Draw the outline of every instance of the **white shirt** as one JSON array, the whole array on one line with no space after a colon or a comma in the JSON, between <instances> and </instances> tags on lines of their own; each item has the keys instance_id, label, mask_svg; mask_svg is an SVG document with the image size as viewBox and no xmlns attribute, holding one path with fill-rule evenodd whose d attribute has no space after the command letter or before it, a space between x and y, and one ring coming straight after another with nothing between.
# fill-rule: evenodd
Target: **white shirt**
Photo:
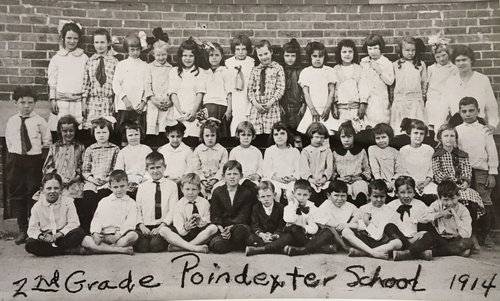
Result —
<instances>
[{"instance_id":1,"label":"white shirt","mask_svg":"<svg viewBox=\"0 0 500 301\"><path fill-rule=\"evenodd\" d=\"M307 214L303 213L300 215L297 214L298 202L294 201L289 203L284 209L283 220L289 225L296 225L300 226L305 229L307 234L316 234L318 230L318 225L316 224L316 220L318 216L319 212L317 207L311 202L307 200L306 207L309 207L309 213Z\"/></svg>"},{"instance_id":2,"label":"white shirt","mask_svg":"<svg viewBox=\"0 0 500 301\"><path fill-rule=\"evenodd\" d=\"M409 145L405 145L400 149L400 153L402 166L402 170L404 174L412 177L416 182L425 181L427 177L433 178L432 165L432 157L434 153L434 149L430 146L423 143L420 147L414 148Z\"/></svg>"},{"instance_id":3,"label":"white shirt","mask_svg":"<svg viewBox=\"0 0 500 301\"><path fill-rule=\"evenodd\" d=\"M32 147L27 153L27 155L39 155L42 151L42 146L47 147L52 143L51 135L46 122L43 118L33 112L29 116L25 121L25 122ZM21 130L20 132L21 124L21 116L17 114L9 118L6 125L5 137L6 141L6 145L9 153L23 154L22 153Z\"/></svg>"},{"instance_id":4,"label":"white shirt","mask_svg":"<svg viewBox=\"0 0 500 301\"><path fill-rule=\"evenodd\" d=\"M184 236L190 233L184 228L184 224L190 219L192 215L193 207L185 197L183 197L176 203L173 216L173 224L177 230L179 235ZM210 223L210 204L206 199L201 197L197 197L194 201L197 208L200 216L200 220L198 222L197 227L203 227Z\"/></svg>"},{"instance_id":5,"label":"white shirt","mask_svg":"<svg viewBox=\"0 0 500 301\"><path fill-rule=\"evenodd\" d=\"M247 148L244 148L239 145L232 149L229 155L229 160L235 160L239 162L242 166L243 170L243 177L248 178L253 174L259 174L262 178L262 173L263 157L261 152L259 149L252 145Z\"/></svg>"},{"instance_id":6,"label":"white shirt","mask_svg":"<svg viewBox=\"0 0 500 301\"><path fill-rule=\"evenodd\" d=\"M352 203L346 202L339 208L330 201L332 200L326 199L320 206L318 210L319 212L319 216L317 220L318 223L332 227L335 227L340 224L347 223L356 216L358 216L358 208L354 205Z\"/></svg>"},{"instance_id":7,"label":"white shirt","mask_svg":"<svg viewBox=\"0 0 500 301\"><path fill-rule=\"evenodd\" d=\"M412 200L409 205L413 207L410 208L410 215L405 211L403 215L403 220L401 220L401 215L396 211L402 204L400 200L396 199L385 206L393 210L394 214L392 219L392 223L396 225L403 234L407 237L412 237L418 232L417 227L418 222L420 222L423 215L427 212L428 208L422 201L415 199Z\"/></svg>"},{"instance_id":8,"label":"white shirt","mask_svg":"<svg viewBox=\"0 0 500 301\"><path fill-rule=\"evenodd\" d=\"M304 69L300 74L298 83L302 87L308 87L311 98L313 105L319 112L323 112L328 100L328 85L331 83L336 83L337 79L335 73L331 67L325 65L320 68L315 68L311 66Z\"/></svg>"},{"instance_id":9,"label":"white shirt","mask_svg":"<svg viewBox=\"0 0 500 301\"><path fill-rule=\"evenodd\" d=\"M136 197L137 207L137 224L142 223L148 226L156 226L163 222L168 225L172 224L175 206L178 200L178 189L176 183L166 178L160 179L161 201L161 206L162 210L161 218L157 219L155 217L155 205L156 183L150 180L139 185Z\"/></svg>"},{"instance_id":10,"label":"white shirt","mask_svg":"<svg viewBox=\"0 0 500 301\"><path fill-rule=\"evenodd\" d=\"M116 67L113 82L113 90L115 94L115 111L126 110L126 106L122 99L126 96L131 103L135 110L141 101L144 94L145 72L148 64L138 58L136 59L130 57L119 62Z\"/></svg>"},{"instance_id":11,"label":"white shirt","mask_svg":"<svg viewBox=\"0 0 500 301\"><path fill-rule=\"evenodd\" d=\"M360 207L358 212L359 216L354 219L358 221L358 229L367 231L373 239L378 240L382 239L384 229L387 224L391 222L393 214L393 210L386 205L382 205L379 209L370 203ZM370 222L367 227L363 220L364 213L371 213L372 218L371 218Z\"/></svg>"},{"instance_id":12,"label":"white shirt","mask_svg":"<svg viewBox=\"0 0 500 301\"><path fill-rule=\"evenodd\" d=\"M228 94L231 94L234 89L233 75L227 67L223 66L219 66L214 72L211 68L205 71L205 78L206 94L204 95L203 102L205 104L215 104L225 106L227 106L227 100Z\"/></svg>"},{"instance_id":13,"label":"white shirt","mask_svg":"<svg viewBox=\"0 0 500 301\"><path fill-rule=\"evenodd\" d=\"M169 178L173 180L177 180L190 171L188 167L189 165L189 160L191 159L193 151L188 146L181 142L181 143L178 147L174 149L170 144L166 144L158 148L158 152L164 156L166 167L164 174L164 176Z\"/></svg>"},{"instance_id":14,"label":"white shirt","mask_svg":"<svg viewBox=\"0 0 500 301\"><path fill-rule=\"evenodd\" d=\"M275 144L266 149L264 157L263 168L264 177L267 179L271 179L273 175L280 177L289 176L293 176L297 179L301 178L300 177L299 167L300 157L300 153L297 148L292 147L288 147L285 149L279 149Z\"/></svg>"},{"instance_id":15,"label":"white shirt","mask_svg":"<svg viewBox=\"0 0 500 301\"><path fill-rule=\"evenodd\" d=\"M136 183L141 183L146 175L146 163L145 159L148 154L152 152L151 148L148 145L139 144L134 146L128 145L122 149L118 153L114 169L119 169L125 171L129 177L129 181Z\"/></svg>"},{"instance_id":16,"label":"white shirt","mask_svg":"<svg viewBox=\"0 0 500 301\"><path fill-rule=\"evenodd\" d=\"M113 193L109 196L104 198L100 201L96 210L90 226L90 233L101 233L103 229L110 227L118 228L119 233L123 234L127 231L135 229L137 222L137 212L136 203L133 199L126 195L121 198L116 198Z\"/></svg>"},{"instance_id":17,"label":"white shirt","mask_svg":"<svg viewBox=\"0 0 500 301\"><path fill-rule=\"evenodd\" d=\"M198 174L202 180L209 180L213 178L220 180L222 177L222 170L224 165L228 160L228 155L227 150L218 143L212 147L208 147L203 144L198 145L193 153L192 159L191 161L192 165L191 170Z\"/></svg>"},{"instance_id":18,"label":"white shirt","mask_svg":"<svg viewBox=\"0 0 500 301\"><path fill-rule=\"evenodd\" d=\"M458 147L469 154L470 166L475 169L486 170L490 175L498 175L498 155L494 139L492 135L486 133L486 127L482 125L477 121L471 124L464 123L456 127L458 134Z\"/></svg>"},{"instance_id":19,"label":"white shirt","mask_svg":"<svg viewBox=\"0 0 500 301\"><path fill-rule=\"evenodd\" d=\"M52 58L48 67L48 82L50 89L49 99L56 98L56 93L68 93L81 94L83 82L85 65L86 65L88 58L82 49L78 48L70 52L64 49L59 50Z\"/></svg>"}]
</instances>

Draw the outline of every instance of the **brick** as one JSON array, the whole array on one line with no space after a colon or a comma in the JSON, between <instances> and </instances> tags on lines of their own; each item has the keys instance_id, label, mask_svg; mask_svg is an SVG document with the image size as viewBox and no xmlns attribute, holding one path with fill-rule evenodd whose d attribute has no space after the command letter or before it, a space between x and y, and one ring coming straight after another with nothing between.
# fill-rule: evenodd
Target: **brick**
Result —
<instances>
[{"instance_id":1,"label":"brick","mask_svg":"<svg viewBox=\"0 0 500 301\"><path fill-rule=\"evenodd\" d=\"M233 0L211 0L211 3L216 4L232 4L233 2Z\"/></svg>"},{"instance_id":2,"label":"brick","mask_svg":"<svg viewBox=\"0 0 500 301\"><path fill-rule=\"evenodd\" d=\"M466 28L445 28L444 31L445 34L455 35L458 34L466 34Z\"/></svg>"},{"instance_id":3,"label":"brick","mask_svg":"<svg viewBox=\"0 0 500 301\"><path fill-rule=\"evenodd\" d=\"M298 6L301 7L309 7L311 8L311 12L316 13L324 13L328 14L335 13L336 11L336 6L334 5L328 5L324 6L318 5L314 5L316 6Z\"/></svg>"},{"instance_id":4,"label":"brick","mask_svg":"<svg viewBox=\"0 0 500 301\"><path fill-rule=\"evenodd\" d=\"M140 3L131 2L127 3L122 3L121 6L121 10L131 10L144 11L147 9L147 5L143 3Z\"/></svg>"},{"instance_id":5,"label":"brick","mask_svg":"<svg viewBox=\"0 0 500 301\"><path fill-rule=\"evenodd\" d=\"M254 32L254 37L257 38L264 38L269 39L278 37L277 36L277 31L267 30L263 31L259 30Z\"/></svg>"},{"instance_id":6,"label":"brick","mask_svg":"<svg viewBox=\"0 0 500 301\"><path fill-rule=\"evenodd\" d=\"M18 76L20 75L19 68L15 67L17 68L2 68L2 75L11 75Z\"/></svg>"},{"instance_id":7,"label":"brick","mask_svg":"<svg viewBox=\"0 0 500 301\"><path fill-rule=\"evenodd\" d=\"M262 22L243 22L243 29L265 29L266 25L266 23Z\"/></svg>"},{"instance_id":8,"label":"brick","mask_svg":"<svg viewBox=\"0 0 500 301\"><path fill-rule=\"evenodd\" d=\"M14 58L12 58L2 57L1 61L3 65L1 66L6 67L26 67L30 66L30 60L26 59L19 59L19 52L18 52L16 57Z\"/></svg>"},{"instance_id":9,"label":"brick","mask_svg":"<svg viewBox=\"0 0 500 301\"><path fill-rule=\"evenodd\" d=\"M468 34L479 34L488 33L492 33L492 28L490 27L469 27L467 31Z\"/></svg>"},{"instance_id":10,"label":"brick","mask_svg":"<svg viewBox=\"0 0 500 301\"><path fill-rule=\"evenodd\" d=\"M63 9L62 11L62 15L64 16L81 17L85 17L86 15L86 11L82 9Z\"/></svg>"},{"instance_id":11,"label":"brick","mask_svg":"<svg viewBox=\"0 0 500 301\"><path fill-rule=\"evenodd\" d=\"M8 7L4 5L0 5L0 12L5 13L8 11ZM20 12L16 12L14 13L18 13Z\"/></svg>"},{"instance_id":12,"label":"brick","mask_svg":"<svg viewBox=\"0 0 500 301\"><path fill-rule=\"evenodd\" d=\"M283 29L289 29L289 22L266 22L266 29L270 30Z\"/></svg>"},{"instance_id":13,"label":"brick","mask_svg":"<svg viewBox=\"0 0 500 301\"><path fill-rule=\"evenodd\" d=\"M478 36L474 35L469 35L467 36L458 36L456 37L454 42L457 44L462 43L471 43L478 42L482 39ZM445 34L447 34L446 29L445 30Z\"/></svg>"},{"instance_id":14,"label":"brick","mask_svg":"<svg viewBox=\"0 0 500 301\"><path fill-rule=\"evenodd\" d=\"M41 68L21 68L20 71L20 75L23 76L46 76L46 74L45 69Z\"/></svg>"},{"instance_id":15,"label":"brick","mask_svg":"<svg viewBox=\"0 0 500 301\"><path fill-rule=\"evenodd\" d=\"M443 12L444 18L465 18L466 16L466 11L445 11Z\"/></svg>"},{"instance_id":16,"label":"brick","mask_svg":"<svg viewBox=\"0 0 500 301\"><path fill-rule=\"evenodd\" d=\"M9 14L1 14L0 17L0 22L3 23L9 23L18 24L20 21L20 17L18 16L13 15Z\"/></svg>"},{"instance_id":17,"label":"brick","mask_svg":"<svg viewBox=\"0 0 500 301\"><path fill-rule=\"evenodd\" d=\"M243 28L242 23L243 22L221 22L220 24L220 28L223 29L239 29Z\"/></svg>"},{"instance_id":18,"label":"brick","mask_svg":"<svg viewBox=\"0 0 500 301\"><path fill-rule=\"evenodd\" d=\"M272 5L280 4L280 0L258 0L258 2L259 4ZM311 1L313 0L309 0Z\"/></svg>"},{"instance_id":19,"label":"brick","mask_svg":"<svg viewBox=\"0 0 500 301\"><path fill-rule=\"evenodd\" d=\"M346 21L348 15L346 14L329 14L324 18L328 21Z\"/></svg>"},{"instance_id":20,"label":"brick","mask_svg":"<svg viewBox=\"0 0 500 301\"><path fill-rule=\"evenodd\" d=\"M490 17L492 12L491 11L483 10L470 10L472 11L467 11L467 17L469 18L486 17Z\"/></svg>"},{"instance_id":21,"label":"brick","mask_svg":"<svg viewBox=\"0 0 500 301\"><path fill-rule=\"evenodd\" d=\"M173 5L169 4L161 3L147 3L147 9L148 11L159 12L168 12L172 11L172 9Z\"/></svg>"},{"instance_id":22,"label":"brick","mask_svg":"<svg viewBox=\"0 0 500 301\"><path fill-rule=\"evenodd\" d=\"M348 17L349 21L355 21L368 20L370 19L370 15L368 14L349 14Z\"/></svg>"},{"instance_id":23,"label":"brick","mask_svg":"<svg viewBox=\"0 0 500 301\"><path fill-rule=\"evenodd\" d=\"M161 20L162 18L162 13L152 12L140 12L139 15L139 19L144 20L144 19L149 20Z\"/></svg>"},{"instance_id":24,"label":"brick","mask_svg":"<svg viewBox=\"0 0 500 301\"><path fill-rule=\"evenodd\" d=\"M113 14L111 11L103 10L88 10L87 12L87 16L90 18L113 18ZM117 11L116 13L118 13Z\"/></svg>"},{"instance_id":25,"label":"brick","mask_svg":"<svg viewBox=\"0 0 500 301\"><path fill-rule=\"evenodd\" d=\"M384 28L407 28L408 26L408 21L388 21L384 22Z\"/></svg>"},{"instance_id":26,"label":"brick","mask_svg":"<svg viewBox=\"0 0 500 301\"><path fill-rule=\"evenodd\" d=\"M192 28L197 28L197 23L194 21L177 21L173 22L173 27L176 28L181 28L185 29Z\"/></svg>"},{"instance_id":27,"label":"brick","mask_svg":"<svg viewBox=\"0 0 500 301\"><path fill-rule=\"evenodd\" d=\"M53 33L58 34L58 31L56 26L49 26L37 25L33 25L33 32L36 33L45 33L43 34Z\"/></svg>"},{"instance_id":28,"label":"brick","mask_svg":"<svg viewBox=\"0 0 500 301\"><path fill-rule=\"evenodd\" d=\"M277 21L278 19L278 15L276 14L257 14L255 20L258 21Z\"/></svg>"},{"instance_id":29,"label":"brick","mask_svg":"<svg viewBox=\"0 0 500 301\"><path fill-rule=\"evenodd\" d=\"M246 5L242 6L242 11L245 13L265 13L265 6L257 6L249 5ZM244 2L246 1L245 0L241 0ZM239 2L234 2L237 3ZM234 0L236 1L238 0ZM245 4L247 3L243 3ZM249 2L248 4L250 4Z\"/></svg>"},{"instance_id":30,"label":"brick","mask_svg":"<svg viewBox=\"0 0 500 301\"><path fill-rule=\"evenodd\" d=\"M212 21L231 21L232 19L232 15L230 14L210 14L209 16L209 20Z\"/></svg>"},{"instance_id":31,"label":"brick","mask_svg":"<svg viewBox=\"0 0 500 301\"><path fill-rule=\"evenodd\" d=\"M219 11L219 7L216 5L210 4L212 5L196 5L196 12L209 12L214 13Z\"/></svg>"},{"instance_id":32,"label":"brick","mask_svg":"<svg viewBox=\"0 0 500 301\"><path fill-rule=\"evenodd\" d=\"M358 6L356 5L337 5L336 8L336 13L358 13Z\"/></svg>"},{"instance_id":33,"label":"brick","mask_svg":"<svg viewBox=\"0 0 500 301\"><path fill-rule=\"evenodd\" d=\"M127 19L139 19L139 12L129 11L113 11L113 14L114 18ZM160 17L161 19L161 15L160 13ZM103 17L106 18L108 17Z\"/></svg>"},{"instance_id":34,"label":"brick","mask_svg":"<svg viewBox=\"0 0 500 301\"><path fill-rule=\"evenodd\" d=\"M35 78L33 77L26 77L10 76L9 78L9 82L10 84L19 85L27 85L34 84L35 82Z\"/></svg>"},{"instance_id":35,"label":"brick","mask_svg":"<svg viewBox=\"0 0 500 301\"><path fill-rule=\"evenodd\" d=\"M417 19L418 15L416 12L403 12L399 13L396 13L394 14L395 18L393 19L398 20L404 20Z\"/></svg>"},{"instance_id":36,"label":"brick","mask_svg":"<svg viewBox=\"0 0 500 301\"><path fill-rule=\"evenodd\" d=\"M323 37L323 31L317 30L319 31L311 31L307 30L309 31L302 31L301 33L301 37L305 37L303 38L310 37Z\"/></svg>"},{"instance_id":37,"label":"brick","mask_svg":"<svg viewBox=\"0 0 500 301\"><path fill-rule=\"evenodd\" d=\"M12 50L33 50L35 46L35 44L30 42L13 42L9 41L7 44L7 49Z\"/></svg>"},{"instance_id":38,"label":"brick","mask_svg":"<svg viewBox=\"0 0 500 301\"><path fill-rule=\"evenodd\" d=\"M359 28L362 29L370 29L377 30L383 28L383 22L381 21L364 21L366 22L361 22Z\"/></svg>"},{"instance_id":39,"label":"brick","mask_svg":"<svg viewBox=\"0 0 500 301\"><path fill-rule=\"evenodd\" d=\"M441 18L441 13L439 12L419 12L418 15L418 19L430 19Z\"/></svg>"},{"instance_id":40,"label":"brick","mask_svg":"<svg viewBox=\"0 0 500 301\"><path fill-rule=\"evenodd\" d=\"M42 67L47 68L49 63L49 60L31 60L31 66L34 67Z\"/></svg>"},{"instance_id":41,"label":"brick","mask_svg":"<svg viewBox=\"0 0 500 301\"><path fill-rule=\"evenodd\" d=\"M360 23L358 22L338 22L340 23L336 23L336 29L358 29Z\"/></svg>"},{"instance_id":42,"label":"brick","mask_svg":"<svg viewBox=\"0 0 500 301\"><path fill-rule=\"evenodd\" d=\"M479 25L476 23L478 22L477 19L459 19L459 25L462 26L475 26Z\"/></svg>"},{"instance_id":43,"label":"brick","mask_svg":"<svg viewBox=\"0 0 500 301\"><path fill-rule=\"evenodd\" d=\"M310 29L310 30L314 29L313 23L311 22L288 22L289 26L289 29L293 30L296 29L303 30Z\"/></svg>"},{"instance_id":44,"label":"brick","mask_svg":"<svg viewBox=\"0 0 500 301\"><path fill-rule=\"evenodd\" d=\"M255 16L257 15L253 14L247 14L241 13L239 14L233 14L232 16L232 20L235 21L254 21L256 20Z\"/></svg>"},{"instance_id":45,"label":"brick","mask_svg":"<svg viewBox=\"0 0 500 301\"><path fill-rule=\"evenodd\" d=\"M73 8L91 9L97 9L99 6L97 2L90 2L86 1L82 2L76 2L72 1Z\"/></svg>"},{"instance_id":46,"label":"brick","mask_svg":"<svg viewBox=\"0 0 500 301\"><path fill-rule=\"evenodd\" d=\"M395 18L395 14L393 13L384 13L380 14L370 14L371 21L372 20L394 20Z\"/></svg>"},{"instance_id":47,"label":"brick","mask_svg":"<svg viewBox=\"0 0 500 301\"><path fill-rule=\"evenodd\" d=\"M279 17L279 21L299 21L300 19L300 14L285 14L277 16Z\"/></svg>"},{"instance_id":48,"label":"brick","mask_svg":"<svg viewBox=\"0 0 500 301\"><path fill-rule=\"evenodd\" d=\"M222 13L238 13L242 12L242 6L240 5L219 5L219 12ZM213 1L217 1L216 0L212 0L212 1L213 4L214 2ZM228 0L231 1L232 4L232 0Z\"/></svg>"},{"instance_id":49,"label":"brick","mask_svg":"<svg viewBox=\"0 0 500 301\"><path fill-rule=\"evenodd\" d=\"M335 29L336 27L336 23L332 22L316 22L314 23L313 24L313 28L318 30L329 29Z\"/></svg>"},{"instance_id":50,"label":"brick","mask_svg":"<svg viewBox=\"0 0 500 301\"><path fill-rule=\"evenodd\" d=\"M21 25L7 24L6 29L7 31L12 32L32 32L32 26L30 25Z\"/></svg>"},{"instance_id":51,"label":"brick","mask_svg":"<svg viewBox=\"0 0 500 301\"><path fill-rule=\"evenodd\" d=\"M170 12L166 12L168 13L162 13L162 19L165 20L184 20L186 14L184 13Z\"/></svg>"},{"instance_id":52,"label":"brick","mask_svg":"<svg viewBox=\"0 0 500 301\"><path fill-rule=\"evenodd\" d=\"M494 17L496 18L479 19L479 25L496 25L500 24L500 17Z\"/></svg>"},{"instance_id":53,"label":"brick","mask_svg":"<svg viewBox=\"0 0 500 301\"><path fill-rule=\"evenodd\" d=\"M99 20L99 27L106 27L104 28L113 27L122 27L124 22L125 21L115 19L112 19L108 20ZM148 23L145 21L131 21L134 22L144 22L146 25L146 27ZM125 22L127 22L126 20Z\"/></svg>"},{"instance_id":54,"label":"brick","mask_svg":"<svg viewBox=\"0 0 500 301\"><path fill-rule=\"evenodd\" d=\"M52 8L44 7L36 7L36 13L39 14L43 14L53 16L58 16L62 15L62 9L60 8L50 7Z\"/></svg>"},{"instance_id":55,"label":"brick","mask_svg":"<svg viewBox=\"0 0 500 301\"><path fill-rule=\"evenodd\" d=\"M47 57L47 56L46 52L42 51L23 51L22 54L22 58L29 59L46 59Z\"/></svg>"},{"instance_id":56,"label":"brick","mask_svg":"<svg viewBox=\"0 0 500 301\"><path fill-rule=\"evenodd\" d=\"M433 21L431 20L410 20L409 23L409 27L412 28L433 27Z\"/></svg>"},{"instance_id":57,"label":"brick","mask_svg":"<svg viewBox=\"0 0 500 301\"><path fill-rule=\"evenodd\" d=\"M196 13L186 13L186 20L206 21L210 20L209 19L209 14L203 13L204 14Z\"/></svg>"},{"instance_id":58,"label":"brick","mask_svg":"<svg viewBox=\"0 0 500 301\"><path fill-rule=\"evenodd\" d=\"M293 38L300 36L300 31L292 31L289 30L285 31L278 31L278 37L282 37Z\"/></svg>"},{"instance_id":59,"label":"brick","mask_svg":"<svg viewBox=\"0 0 500 301\"><path fill-rule=\"evenodd\" d=\"M59 50L59 44L49 43L36 43L35 46L35 50L51 50L55 51Z\"/></svg>"},{"instance_id":60,"label":"brick","mask_svg":"<svg viewBox=\"0 0 500 301\"><path fill-rule=\"evenodd\" d=\"M191 36L200 37L204 37L207 35L207 31L205 30L197 30L190 29L186 30L183 30L182 32L182 36L187 38Z\"/></svg>"},{"instance_id":61,"label":"brick","mask_svg":"<svg viewBox=\"0 0 500 301\"><path fill-rule=\"evenodd\" d=\"M22 23L29 24L47 24L48 22L48 18L45 16L35 15L37 16L23 16L21 17Z\"/></svg>"},{"instance_id":62,"label":"brick","mask_svg":"<svg viewBox=\"0 0 500 301\"><path fill-rule=\"evenodd\" d=\"M207 30L207 37L219 37L230 38L231 36L231 31L229 30Z\"/></svg>"},{"instance_id":63,"label":"brick","mask_svg":"<svg viewBox=\"0 0 500 301\"><path fill-rule=\"evenodd\" d=\"M458 26L459 24L459 20L457 19L446 19L444 20L434 20L434 26L443 27L451 27Z\"/></svg>"},{"instance_id":64,"label":"brick","mask_svg":"<svg viewBox=\"0 0 500 301\"><path fill-rule=\"evenodd\" d=\"M495 58L499 59L500 57L500 52L496 51L485 51L481 52L483 60L485 58Z\"/></svg>"},{"instance_id":65,"label":"brick","mask_svg":"<svg viewBox=\"0 0 500 301\"><path fill-rule=\"evenodd\" d=\"M300 20L303 21L322 21L326 20L326 15L324 14L300 14Z\"/></svg>"}]
</instances>

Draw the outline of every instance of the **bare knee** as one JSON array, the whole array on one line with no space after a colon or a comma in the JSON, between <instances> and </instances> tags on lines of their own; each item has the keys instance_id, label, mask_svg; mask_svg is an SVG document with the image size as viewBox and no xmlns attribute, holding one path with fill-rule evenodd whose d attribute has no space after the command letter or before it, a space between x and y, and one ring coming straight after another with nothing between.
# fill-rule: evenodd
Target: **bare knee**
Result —
<instances>
[{"instance_id":1,"label":"bare knee","mask_svg":"<svg viewBox=\"0 0 500 301\"><path fill-rule=\"evenodd\" d=\"M205 230L210 235L214 235L218 232L218 228L214 224L210 224L210 226L209 224Z\"/></svg>"}]
</instances>

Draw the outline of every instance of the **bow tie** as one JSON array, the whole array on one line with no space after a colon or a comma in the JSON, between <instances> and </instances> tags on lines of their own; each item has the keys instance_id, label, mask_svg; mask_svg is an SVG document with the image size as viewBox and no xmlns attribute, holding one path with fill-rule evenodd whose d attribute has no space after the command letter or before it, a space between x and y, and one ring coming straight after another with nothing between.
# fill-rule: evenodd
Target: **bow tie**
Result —
<instances>
[{"instance_id":1,"label":"bow tie","mask_svg":"<svg viewBox=\"0 0 500 301\"><path fill-rule=\"evenodd\" d=\"M404 205L400 205L396 211L400 214L400 218L402 222L403 221L404 213L407 212L409 217L410 215L410 210L412 207L411 205L407 205L403 204Z\"/></svg>"},{"instance_id":2,"label":"bow tie","mask_svg":"<svg viewBox=\"0 0 500 301\"><path fill-rule=\"evenodd\" d=\"M302 215L302 213L307 214L309 213L310 209L309 207L305 206L299 206L296 211L297 216L298 215Z\"/></svg>"}]
</instances>

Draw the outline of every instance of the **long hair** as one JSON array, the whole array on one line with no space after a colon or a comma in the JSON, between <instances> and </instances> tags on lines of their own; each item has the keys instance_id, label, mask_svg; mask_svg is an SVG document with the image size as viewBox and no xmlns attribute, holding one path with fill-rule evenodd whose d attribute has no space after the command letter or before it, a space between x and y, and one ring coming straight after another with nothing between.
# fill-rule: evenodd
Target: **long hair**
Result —
<instances>
[{"instance_id":1,"label":"long hair","mask_svg":"<svg viewBox=\"0 0 500 301\"><path fill-rule=\"evenodd\" d=\"M182 61L183 52L186 50L188 51L192 51L193 54L195 59L194 60L194 68L196 68L192 71L195 73L195 76L198 76L200 72L199 67L200 62L201 58L201 52L198 46L194 40L190 38L182 43L179 47L177 53L178 67L178 76L182 78L182 73L185 67Z\"/></svg>"}]
</instances>

